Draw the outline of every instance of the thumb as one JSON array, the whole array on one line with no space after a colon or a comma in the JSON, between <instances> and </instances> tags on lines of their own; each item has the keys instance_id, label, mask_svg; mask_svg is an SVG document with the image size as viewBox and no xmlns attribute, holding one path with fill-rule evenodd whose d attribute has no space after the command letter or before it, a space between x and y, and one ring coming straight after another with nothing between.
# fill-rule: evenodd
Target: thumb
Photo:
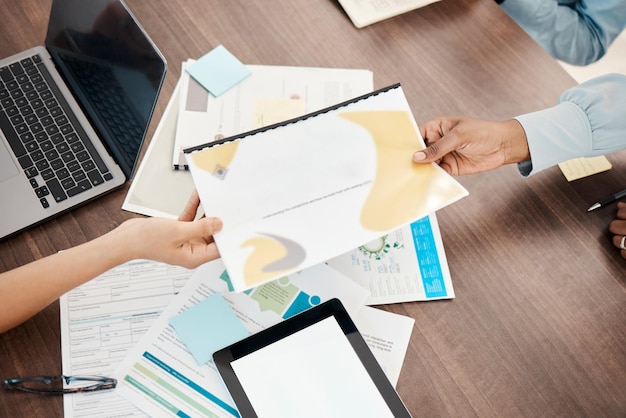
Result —
<instances>
[{"instance_id":1,"label":"thumb","mask_svg":"<svg viewBox=\"0 0 626 418\"><path fill-rule=\"evenodd\" d=\"M413 161L417 163L423 163L436 162L442 159L447 154L455 150L456 149L453 132L442 137L436 142L421 150L416 151L413 155Z\"/></svg>"},{"instance_id":2,"label":"thumb","mask_svg":"<svg viewBox=\"0 0 626 418\"><path fill-rule=\"evenodd\" d=\"M212 237L212 235L220 231L223 225L221 220L219 218L211 217L205 217L195 221L189 222L180 222L179 226L182 240L188 240L198 238L208 239Z\"/></svg>"}]
</instances>

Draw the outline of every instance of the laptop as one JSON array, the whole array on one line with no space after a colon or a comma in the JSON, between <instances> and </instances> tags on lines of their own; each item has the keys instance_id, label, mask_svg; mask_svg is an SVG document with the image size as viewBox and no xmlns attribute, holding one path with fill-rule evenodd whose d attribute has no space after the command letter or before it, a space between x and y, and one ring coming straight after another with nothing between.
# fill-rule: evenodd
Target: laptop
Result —
<instances>
[{"instance_id":1,"label":"laptop","mask_svg":"<svg viewBox=\"0 0 626 418\"><path fill-rule=\"evenodd\" d=\"M0 223L0 239L13 235L94 199L121 186L132 176L166 71L165 59L126 6L121 0L53 0L45 44L0 60Z\"/></svg>"}]
</instances>

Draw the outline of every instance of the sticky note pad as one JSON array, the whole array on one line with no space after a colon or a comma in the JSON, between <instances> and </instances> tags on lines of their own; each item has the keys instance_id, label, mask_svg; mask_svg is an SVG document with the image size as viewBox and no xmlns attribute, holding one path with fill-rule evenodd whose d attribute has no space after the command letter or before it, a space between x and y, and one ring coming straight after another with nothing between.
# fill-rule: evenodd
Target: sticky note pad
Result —
<instances>
[{"instance_id":1,"label":"sticky note pad","mask_svg":"<svg viewBox=\"0 0 626 418\"><path fill-rule=\"evenodd\" d=\"M569 182L601 172L609 170L613 167L606 157L602 156L586 158L576 158L557 164L566 178Z\"/></svg>"},{"instance_id":2,"label":"sticky note pad","mask_svg":"<svg viewBox=\"0 0 626 418\"><path fill-rule=\"evenodd\" d=\"M174 328L179 337L190 351L197 363L201 365L212 359L214 352L246 337L250 334L220 293L216 293L176 316L170 319L170 323Z\"/></svg>"},{"instance_id":3,"label":"sticky note pad","mask_svg":"<svg viewBox=\"0 0 626 418\"><path fill-rule=\"evenodd\" d=\"M192 64L187 67L186 71L200 84L216 97L226 92L247 77L251 75L251 71L244 65L222 45L219 45Z\"/></svg>"}]
</instances>

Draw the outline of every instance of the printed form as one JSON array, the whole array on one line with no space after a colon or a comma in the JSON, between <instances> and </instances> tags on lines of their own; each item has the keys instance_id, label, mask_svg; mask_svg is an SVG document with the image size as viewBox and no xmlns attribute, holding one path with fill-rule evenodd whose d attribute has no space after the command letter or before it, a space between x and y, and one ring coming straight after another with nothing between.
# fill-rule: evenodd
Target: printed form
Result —
<instances>
[{"instance_id":1,"label":"printed form","mask_svg":"<svg viewBox=\"0 0 626 418\"><path fill-rule=\"evenodd\" d=\"M412 318L394 314L363 305L368 292L323 263L246 292L229 292L230 282L220 259L200 267L193 275L185 288L176 297L138 344L123 361L114 375L118 380L117 391L152 416L185 416L239 417L238 413L212 361L199 364L184 342L179 337L171 322L173 318L184 314L206 300L220 293L250 333L254 333L273 325L288 317L337 296L343 303L394 386L397 382L414 322ZM209 341L213 339L209 330L204 330L204 337ZM202 327L201 321L196 320L197 327Z\"/></svg>"},{"instance_id":2,"label":"printed form","mask_svg":"<svg viewBox=\"0 0 626 418\"><path fill-rule=\"evenodd\" d=\"M142 344L153 344L159 357L141 356L142 361L154 363L164 353L180 352L187 365L182 367L201 373L210 368L208 363L200 367L174 331L167 316L158 319L163 311L177 312L189 307L218 290L228 290L232 287L220 259L199 268L196 272L151 261L137 260L117 267L68 293L61 298L62 353L64 374L90 374L111 376L133 349ZM229 293L229 303L237 303L236 313L251 333L296 313L319 300L339 296L353 312L366 301L369 292L327 266L319 265L291 278L266 284L246 293ZM362 305L360 312L353 319L393 384L397 382L414 322L413 319ZM64 414L65 418L80 417L143 417L147 415L115 390L64 396ZM305 278L313 278L307 285Z\"/></svg>"},{"instance_id":3,"label":"printed form","mask_svg":"<svg viewBox=\"0 0 626 418\"><path fill-rule=\"evenodd\" d=\"M62 353L63 375L111 375L126 354L139 340L175 295L184 285L193 271L147 260L136 260L114 268L85 284L60 297L60 308L62 339ZM65 418L80 417L97 418L119 416L145 416L142 412L114 391L105 391L77 396L64 396L64 414Z\"/></svg>"}]
</instances>

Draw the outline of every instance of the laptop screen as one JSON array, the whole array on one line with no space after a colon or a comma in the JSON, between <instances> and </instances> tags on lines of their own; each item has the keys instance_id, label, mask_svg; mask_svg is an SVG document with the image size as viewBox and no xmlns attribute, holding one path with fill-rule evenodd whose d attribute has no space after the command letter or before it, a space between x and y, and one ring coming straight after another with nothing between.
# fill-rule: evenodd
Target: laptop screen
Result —
<instances>
[{"instance_id":1,"label":"laptop screen","mask_svg":"<svg viewBox=\"0 0 626 418\"><path fill-rule=\"evenodd\" d=\"M46 46L62 75L96 130L128 178L130 178L139 154L166 70L165 60L150 39L125 6L118 0L53 0L46 42Z\"/></svg>"}]
</instances>

